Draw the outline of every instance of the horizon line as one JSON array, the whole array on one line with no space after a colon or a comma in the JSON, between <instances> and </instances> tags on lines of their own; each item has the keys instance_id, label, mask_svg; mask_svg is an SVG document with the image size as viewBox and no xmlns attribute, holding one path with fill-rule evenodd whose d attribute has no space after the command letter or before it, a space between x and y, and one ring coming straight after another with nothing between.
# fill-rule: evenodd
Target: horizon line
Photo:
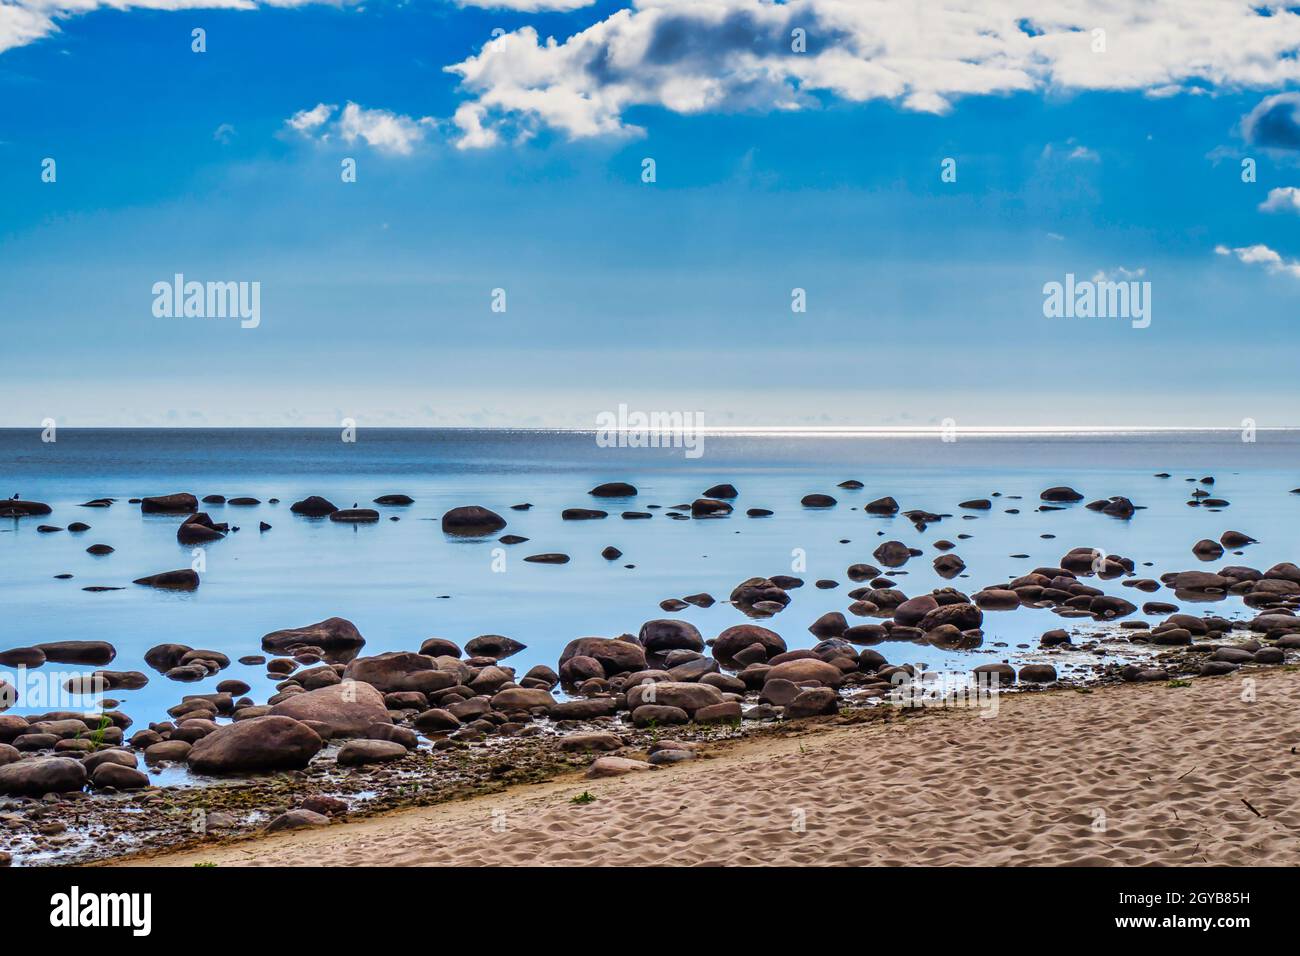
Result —
<instances>
[{"instance_id":1,"label":"horizon line","mask_svg":"<svg viewBox=\"0 0 1300 956\"><path fill-rule=\"evenodd\" d=\"M359 423L353 426L358 432L371 430L523 432L586 434L606 433L619 434L671 434L681 431L707 435L822 435L835 436L908 435L1053 435L1176 433L1198 432L1211 433L1238 433L1246 430L1241 426L1186 426L1152 425L1136 426L1082 425L862 426L692 426L681 428L606 428L565 426L457 425L364 425ZM184 425L102 425L88 426L58 425L57 431L222 431L265 430L338 431L339 425ZM1300 431L1300 425L1254 425L1251 430L1273 432ZM44 431L41 425L0 425L0 432Z\"/></svg>"}]
</instances>

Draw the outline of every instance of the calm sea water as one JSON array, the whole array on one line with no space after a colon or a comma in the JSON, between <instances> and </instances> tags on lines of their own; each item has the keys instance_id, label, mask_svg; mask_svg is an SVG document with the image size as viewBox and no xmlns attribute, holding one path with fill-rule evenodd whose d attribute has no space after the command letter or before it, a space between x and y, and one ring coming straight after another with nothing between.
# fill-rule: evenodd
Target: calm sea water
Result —
<instances>
[{"instance_id":1,"label":"calm sea water","mask_svg":"<svg viewBox=\"0 0 1300 956\"><path fill-rule=\"evenodd\" d=\"M261 668L236 665L200 684L173 684L144 667L142 652L160 642L178 642L240 655L259 653L262 634L338 615L354 621L367 640L366 653L415 648L435 634L462 643L480 633L505 633L529 646L509 662L521 671L538 662L552 665L573 637L634 632L648 619L678 615L710 637L747 618L726 603L666 616L658 602L705 590L721 600L745 577L791 572L797 548L806 556L805 585L784 612L765 623L797 648L815 643L806 626L826 611L848 608L846 566L867 561L881 540L895 538L926 551L895 578L909 595L949 584L970 592L1059 559L1072 546L1092 546L1154 564L1143 575L1203 566L1189 552L1193 543L1232 528L1261 539L1232 562L1263 566L1300 557L1300 443L1298 431L1268 431L1246 444L1237 431L966 437L945 444L938 435L710 435L698 460L673 449L602 448L589 433L485 430L362 430L351 445L335 430L64 430L49 444L34 430L0 430L0 493L48 502L53 516L0 522L0 648L69 639L104 639L119 648L112 668L145 670L152 682L142 690L116 693L137 723L158 718L184 694L207 691L228 676L247 680L260 701L273 691ZM126 499L180 491L282 500L252 508L206 506L212 517L243 529L209 546L201 588L178 595L129 584L137 576L190 566L191 552L174 539L179 517L144 515ZM965 668L989 660L1021 660L1041 632L1063 623L1048 611L986 613L984 648L964 653L893 643L877 647L892 661ZM506 548L505 571L494 571L495 538L467 541L445 537L437 519L452 506L479 503L502 514L527 543ZM413 507L385 509L378 525L351 526L293 516L288 505L309 494L325 495L341 508L399 491L417 499ZM688 502L720 480L740 488L736 514L724 520L621 520L618 511ZM1089 499L1120 494L1147 508L1128 522L1076 507L1036 513L1041 489L1070 483ZM870 517L854 507L888 493L910 508L954 515L920 533L906 519ZM973 534L956 548L969 570L949 583L932 571L933 540ZM1231 506L1217 513L1187 506L1191 479L1208 475ZM641 490L635 501L597 503L586 491L611 479L631 481ZM1001 491L994 510L963 521L957 502ZM564 522L559 512L575 505L610 510L605 521ZM824 512L802 509L798 500L810 491L831 493L840 505ZM36 533L39 522L64 526L78 519L93 527L81 535ZM573 556L568 566L525 564L524 555L557 551ZM1144 596L1111 580L1099 586L1141 604ZM97 496L120 499L109 510L77 507ZM112 545L116 553L98 558L84 552L94 542ZM1218 613L1242 613L1236 599L1212 605ZM771 519L745 518L748 507L772 508ZM866 483L859 492L834 487L848 477ZM599 554L609 544L625 553L612 563ZM818 577L841 582L833 591L812 588ZM126 586L120 591L85 593L88 585ZM508 510L524 500L535 505L528 513Z\"/></svg>"}]
</instances>

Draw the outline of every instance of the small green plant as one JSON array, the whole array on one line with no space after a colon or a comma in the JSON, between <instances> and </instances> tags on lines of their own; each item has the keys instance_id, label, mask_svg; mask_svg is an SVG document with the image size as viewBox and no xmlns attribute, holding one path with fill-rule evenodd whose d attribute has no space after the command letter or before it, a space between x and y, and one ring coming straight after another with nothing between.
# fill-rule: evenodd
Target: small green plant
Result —
<instances>
[{"instance_id":1,"label":"small green plant","mask_svg":"<svg viewBox=\"0 0 1300 956\"><path fill-rule=\"evenodd\" d=\"M589 792L585 791L571 798L571 802L578 805L585 805L593 802L597 799Z\"/></svg>"},{"instance_id":2,"label":"small green plant","mask_svg":"<svg viewBox=\"0 0 1300 956\"><path fill-rule=\"evenodd\" d=\"M1170 679L1166 686L1170 688L1186 688L1192 686L1192 682L1190 680L1182 679Z\"/></svg>"},{"instance_id":3,"label":"small green plant","mask_svg":"<svg viewBox=\"0 0 1300 956\"><path fill-rule=\"evenodd\" d=\"M214 868L218 865L213 862L198 862L194 864L193 863L194 867L209 868Z\"/></svg>"},{"instance_id":4,"label":"small green plant","mask_svg":"<svg viewBox=\"0 0 1300 956\"><path fill-rule=\"evenodd\" d=\"M104 747L104 739L108 728L112 726L112 722L107 715L101 715L98 724L94 730L89 732L86 737L96 749ZM81 737L80 733L76 736Z\"/></svg>"}]
</instances>

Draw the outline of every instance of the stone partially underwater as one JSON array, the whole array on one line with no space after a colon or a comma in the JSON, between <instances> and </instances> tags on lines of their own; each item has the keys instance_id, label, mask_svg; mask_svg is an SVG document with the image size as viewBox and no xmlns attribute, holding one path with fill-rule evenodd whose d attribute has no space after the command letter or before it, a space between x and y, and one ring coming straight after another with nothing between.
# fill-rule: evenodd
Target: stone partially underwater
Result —
<instances>
[{"instance_id":1,"label":"stone partially underwater","mask_svg":"<svg viewBox=\"0 0 1300 956\"><path fill-rule=\"evenodd\" d=\"M0 718L0 809L31 820L81 799L110 808L125 795L148 802L159 774L174 788L229 779L249 781L259 794L298 795L268 822L274 829L326 825L341 811L330 794L291 782L315 781L352 794L409 785L456 753L469 754L489 769L495 753L529 754L535 769L554 759L590 759L592 776L618 775L691 759L691 748L660 748L648 761L616 755L667 726L681 739L711 739L771 725L871 710L897 702L899 689L928 679L924 669L908 662L928 648L992 654L1003 659L970 664L965 674L996 690L1219 677L1243 668L1283 664L1300 650L1300 568L1286 561L1260 569L1241 564L1145 573L1139 560L1086 545L1062 549L1056 562L976 586L954 586L974 573L958 551L969 533L933 541L936 556L921 564L951 584L911 593L898 583L924 550L890 537L871 551L878 565L855 561L844 568L843 609L805 615L801 594L838 593L839 582L777 573L736 581L725 603L750 619L706 637L694 623L670 616L643 621L633 634L574 637L551 663L516 668L508 661L528 648L505 634L482 634L461 645L444 637L412 638L406 649L365 654L367 641L355 623L340 615L247 638L238 663L264 669L275 693L254 699L247 681L222 676L236 654L179 643L156 644L142 658L159 679L180 684L214 680L212 692L180 695L165 718L138 727L119 702L95 712L69 710ZM66 640L0 649L0 665L36 670L54 663L96 668L67 678L64 688L80 694L130 693L152 680L144 671L102 669L118 656L108 640ZM918 531L992 511L999 495L958 501L959 515L902 508L893 495L854 505L814 491L795 500L817 520L910 522ZM186 493L139 500L153 521L182 542L218 542L239 529L197 510L199 500ZM662 514L709 529L726 527L741 492L724 483L666 512L646 503L642 519ZM986 632L999 615L1036 612L1060 618L1033 646L1002 653ZM1106 520L1140 521L1143 507L1115 494L1082 506L1085 495L1066 485L1041 492L1042 509L1077 508ZM443 513L440 526L451 538L480 538L505 529L507 521L489 508L470 504ZM292 506L297 519L329 534L330 523L378 523L377 509L339 508L315 495ZM1187 548L1187 558L1201 563L1258 543L1245 532L1230 530ZM193 591L201 585L199 573L185 568L135 578L134 584L162 591ZM1182 604L1234 600L1251 612L1247 620L1183 612ZM659 601L670 614L720 603L703 591ZM525 556L525 563L555 566L537 573L564 575L569 554L549 551ZM568 507L555 517L597 530L606 512ZM625 481L591 488L598 499L638 495ZM408 508L411 497L389 493L373 500L383 508ZM20 688L0 683L0 710L12 709ZM9 505L23 517L41 512L14 498ZM1103 590L1107 582L1130 589L1135 601ZM1178 603L1137 597L1167 590ZM222 507L236 501L209 494L204 503ZM619 548L604 547L606 561L622 557ZM835 486L855 493L861 484L846 480ZM186 602L184 594L151 598ZM110 547L101 561L119 560Z\"/></svg>"}]
</instances>

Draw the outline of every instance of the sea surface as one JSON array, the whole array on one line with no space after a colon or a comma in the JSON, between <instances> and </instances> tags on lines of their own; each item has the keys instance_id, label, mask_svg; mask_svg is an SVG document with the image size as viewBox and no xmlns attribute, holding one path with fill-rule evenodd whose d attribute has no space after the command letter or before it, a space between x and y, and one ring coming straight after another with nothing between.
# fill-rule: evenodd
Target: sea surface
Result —
<instances>
[{"instance_id":1,"label":"sea surface","mask_svg":"<svg viewBox=\"0 0 1300 956\"><path fill-rule=\"evenodd\" d=\"M200 684L176 684L144 666L143 653L156 643L176 642L241 656L259 653L262 634L338 616L352 620L368 641L364 653L417 648L431 635L463 642L482 633L505 634L528 646L508 662L522 672L538 662L555 667L563 646L575 637L633 634L649 619L675 616L696 624L706 639L748 618L725 601L736 584L755 575L794 574L807 580L784 612L760 623L781 633L792 648L815 644L806 627L824 612L848 608L846 566L866 561L883 540L896 539L925 551L892 576L909 596L950 585L969 593L1058 560L1072 547L1089 546L1134 559L1142 576L1239 562L1262 568L1300 556L1300 431L1260 430L1249 443L1236 431L1044 432L1025 434L860 433L848 432L708 434L697 459L676 448L601 447L593 433L525 430L362 429L350 443L333 429L61 429L49 444L37 429L0 430L0 495L47 502L55 511L45 518L0 519L0 649L70 639L108 640L119 650L110 670L144 670L151 682L142 690L113 692L138 725L161 718L183 695L210 691L224 678L244 679L259 703L274 691L262 668L236 664ZM259 497L260 507L202 506L241 530L207 546L201 586L193 593L171 593L130 584L136 577L191 566L192 549L175 541L180 516L144 515L128 498L179 492ZM901 642L877 646L891 662L960 669L988 661L1032 659L1042 631L1062 625L1086 632L1095 625L1023 608L985 614L983 647L963 652ZM316 493L345 508L390 493L408 493L416 504L383 509L379 524L356 526L294 516L289 504ZM445 510L471 503L500 512L524 544L450 538L439 527ZM1089 500L1123 494L1145 510L1119 521L1075 504L1059 511L1036 511L1044 487L1071 484ZM738 486L735 514L721 520L672 520L663 513L720 481ZM1206 565L1191 555L1192 544L1230 529L1245 531L1260 543ZM902 505L951 516L918 532L906 518L866 516L860 505L887 494ZM968 571L948 582L930 567L938 538L955 540ZM1208 475L1230 506L1219 511L1187 506L1194 480ZM720 600L714 607L664 614L658 602L704 590ZM637 485L635 500L592 499L588 489L614 479ZM1166 589L1152 596L1094 578L1090 582L1135 602L1174 599ZM828 510L804 509L799 499L812 491L832 494L839 504ZM566 506L609 510L605 520L563 521ZM37 524L66 525L79 519L93 526L87 533L38 534ZM959 501L996 494L994 510L963 515ZM526 564L525 554L569 553L568 565ZM1235 598L1208 607L1227 616L1249 616ZM662 505L651 520L622 520L619 513ZM119 499L107 510L79 507L100 496ZM85 553L96 542L117 549L103 558ZM769 519L744 516L751 506L772 509ZM861 491L836 488L846 478L865 482ZM607 544L624 552L617 561L600 556ZM822 577L840 582L836 589L815 589ZM125 588L93 594L87 585Z\"/></svg>"}]
</instances>

